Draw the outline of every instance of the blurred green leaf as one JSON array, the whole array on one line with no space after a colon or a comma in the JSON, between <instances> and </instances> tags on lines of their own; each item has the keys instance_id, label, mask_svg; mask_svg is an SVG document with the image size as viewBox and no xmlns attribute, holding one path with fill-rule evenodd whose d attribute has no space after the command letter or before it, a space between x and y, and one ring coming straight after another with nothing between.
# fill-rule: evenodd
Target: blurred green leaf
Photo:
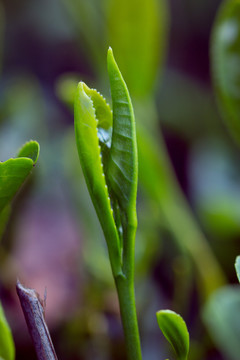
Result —
<instances>
[{"instance_id":1,"label":"blurred green leaf","mask_svg":"<svg viewBox=\"0 0 240 360\"><path fill-rule=\"evenodd\" d=\"M97 69L101 72L104 68L105 50L104 41L106 37L104 30L105 30L103 12L103 2L96 0L61 0L65 6L67 11L71 18L71 23L77 28L76 35L80 38L80 42L84 48L84 52L90 54L88 58L89 62L93 64L95 69Z\"/></svg>"},{"instance_id":2,"label":"blurred green leaf","mask_svg":"<svg viewBox=\"0 0 240 360\"><path fill-rule=\"evenodd\" d=\"M224 120L232 135L239 144L240 142L240 60L240 49L239 45L240 39L240 2L235 0L227 0L222 2L220 7L212 30L211 49L211 56L213 79L217 97L218 103L222 112Z\"/></svg>"},{"instance_id":3,"label":"blurred green leaf","mask_svg":"<svg viewBox=\"0 0 240 360\"><path fill-rule=\"evenodd\" d=\"M130 91L133 97L137 96L141 97L149 94L152 89L155 82L158 68L161 66L165 58L168 22L167 2L164 0L130 0L132 1L124 0L120 1L116 0L110 0L106 1L107 7L108 37L109 43L115 50L115 55L118 60L118 63Z\"/></svg>"},{"instance_id":4,"label":"blurred green leaf","mask_svg":"<svg viewBox=\"0 0 240 360\"><path fill-rule=\"evenodd\" d=\"M196 266L198 275L201 281L202 288L202 292L206 297L217 288L225 283L225 276L220 267L206 239L200 229L184 196L178 184L169 160L162 139L159 135L157 143L152 136L147 135L147 130L138 126L138 144L139 166L139 182L143 190L154 202L161 210L162 215L179 246L182 251L189 254L193 260Z\"/></svg>"},{"instance_id":5,"label":"blurred green leaf","mask_svg":"<svg viewBox=\"0 0 240 360\"><path fill-rule=\"evenodd\" d=\"M158 111L158 117L165 128L172 133L173 131L179 137L185 139L192 144L200 139L213 134L214 136L225 135L225 129L222 129L222 125L219 121L219 116L211 89L210 88L182 72L170 69L166 69L162 78L161 85L158 89L157 98L156 102Z\"/></svg>"},{"instance_id":6,"label":"blurred green leaf","mask_svg":"<svg viewBox=\"0 0 240 360\"><path fill-rule=\"evenodd\" d=\"M2 358L5 360L13 360L15 357L15 349L11 331L8 324L6 319L2 308L1 303L0 304L0 358Z\"/></svg>"},{"instance_id":7,"label":"blurred green leaf","mask_svg":"<svg viewBox=\"0 0 240 360\"><path fill-rule=\"evenodd\" d=\"M65 104L72 110L74 102L74 100L76 92L76 88L79 80L78 81L79 76L72 74L66 74L61 76L57 79L56 86L56 93L60 100Z\"/></svg>"},{"instance_id":8,"label":"blurred green leaf","mask_svg":"<svg viewBox=\"0 0 240 360\"><path fill-rule=\"evenodd\" d=\"M210 137L196 143L191 152L190 165L190 177L191 181L192 197L203 225L208 229L209 234L212 233L217 242L225 239L230 246L229 241L238 237L240 233L240 214L239 210L240 192L238 161L235 157L229 144L216 137ZM230 265L232 262L232 255L230 249L227 255L231 256ZM225 261L228 258L224 256Z\"/></svg>"},{"instance_id":9,"label":"blurred green leaf","mask_svg":"<svg viewBox=\"0 0 240 360\"><path fill-rule=\"evenodd\" d=\"M204 309L203 316L204 321L212 337L217 345L222 351L228 360L239 360L240 346L240 310L240 293L239 286L236 287L232 286L229 286L222 288L214 293L206 304Z\"/></svg>"},{"instance_id":10,"label":"blurred green leaf","mask_svg":"<svg viewBox=\"0 0 240 360\"><path fill-rule=\"evenodd\" d=\"M157 312L157 318L158 324L165 337L173 347L176 353L178 360L187 360L188 356L189 348L189 335L187 327L185 322L182 317L178 314L170 310L161 310Z\"/></svg>"},{"instance_id":11,"label":"blurred green leaf","mask_svg":"<svg viewBox=\"0 0 240 360\"><path fill-rule=\"evenodd\" d=\"M20 149L20 153L30 157L19 157L14 159L10 159L4 162L0 162L0 213L9 202L10 202L13 197L25 180L31 171L37 159L39 151L39 145L35 142L31 141L31 142L25 144L21 150Z\"/></svg>"},{"instance_id":12,"label":"blurred green leaf","mask_svg":"<svg viewBox=\"0 0 240 360\"><path fill-rule=\"evenodd\" d=\"M48 117L53 115L52 114L49 109L50 98L48 98L44 104L44 100L40 85L37 79L27 74L21 75L17 73L8 75L6 82L2 82L2 91L0 99L0 119L3 123L0 134L0 154L4 156L5 149L7 149L5 160L8 158L12 148L19 147L28 139L36 138L43 141L47 133L47 126Z\"/></svg>"},{"instance_id":13,"label":"blurred green leaf","mask_svg":"<svg viewBox=\"0 0 240 360\"><path fill-rule=\"evenodd\" d=\"M237 256L235 263L235 267L237 275L239 281L240 283L240 256Z\"/></svg>"}]
</instances>

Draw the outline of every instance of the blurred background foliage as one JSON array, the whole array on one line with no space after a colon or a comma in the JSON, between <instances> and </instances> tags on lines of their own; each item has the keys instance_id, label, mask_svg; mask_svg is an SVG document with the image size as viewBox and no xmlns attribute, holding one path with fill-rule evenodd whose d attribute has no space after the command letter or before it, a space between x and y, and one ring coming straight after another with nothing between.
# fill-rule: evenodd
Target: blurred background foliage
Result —
<instances>
[{"instance_id":1,"label":"blurred background foliage","mask_svg":"<svg viewBox=\"0 0 240 360\"><path fill-rule=\"evenodd\" d=\"M233 264L240 249L240 185L239 151L222 122L215 101L211 81L209 51L209 40L215 16L221 1L178 0L60 0L24 1L2 0L0 4L0 161L12 156L26 140L35 139L41 144L41 154L33 173L15 200L10 219L4 232L0 224L1 243L0 252L0 297L15 340L17 360L35 357L15 292L15 283L17 276L26 286L33 287L43 294L46 285L48 292L46 316L59 359L125 359L122 332L117 301L103 237L81 173L74 137L72 104L77 81L83 80L91 87L97 88L109 100L110 95L106 64L106 50L111 46L130 91L135 109L138 132L139 160L138 229L136 243L136 295L144 359L152 360L167 358L170 350L159 331L155 315L156 311L163 308L170 308L183 316L189 328L191 341L190 360L236 359L232 353L239 354L240 328L237 324L240 296L239 291L231 286L216 290L225 284L237 282ZM212 337L221 322L224 333ZM223 311L225 316L219 324L219 316Z\"/></svg>"}]
</instances>

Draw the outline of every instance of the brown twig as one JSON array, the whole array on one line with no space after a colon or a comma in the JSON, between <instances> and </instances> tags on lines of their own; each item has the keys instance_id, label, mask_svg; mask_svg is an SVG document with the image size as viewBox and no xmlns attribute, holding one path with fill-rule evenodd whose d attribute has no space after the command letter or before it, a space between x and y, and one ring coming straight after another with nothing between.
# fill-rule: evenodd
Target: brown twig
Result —
<instances>
[{"instance_id":1,"label":"brown twig","mask_svg":"<svg viewBox=\"0 0 240 360\"><path fill-rule=\"evenodd\" d=\"M25 288L18 280L16 286L18 296L20 300L21 305L25 318L28 328L30 334L39 360L57 360L57 356L52 342L48 328L45 321L44 313L45 305L45 301L41 300L39 294L33 289Z\"/></svg>"}]
</instances>

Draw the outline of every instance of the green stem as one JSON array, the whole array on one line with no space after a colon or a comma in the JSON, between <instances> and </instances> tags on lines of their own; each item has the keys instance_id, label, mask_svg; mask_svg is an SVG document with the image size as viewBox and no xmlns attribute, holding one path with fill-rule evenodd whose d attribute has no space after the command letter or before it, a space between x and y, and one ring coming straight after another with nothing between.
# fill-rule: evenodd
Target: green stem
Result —
<instances>
[{"instance_id":1,"label":"green stem","mask_svg":"<svg viewBox=\"0 0 240 360\"><path fill-rule=\"evenodd\" d=\"M122 322L124 333L125 339L128 358L130 360L142 360L140 341L137 318L135 302L134 286L133 281L130 281L126 278L122 276L119 276L115 278L120 308Z\"/></svg>"},{"instance_id":2,"label":"green stem","mask_svg":"<svg viewBox=\"0 0 240 360\"><path fill-rule=\"evenodd\" d=\"M117 290L119 302L121 316L125 339L128 358L130 360L141 360L142 358L139 332L135 301L134 282L134 262L135 244L135 240L137 224L136 214L135 213L128 216L128 224L124 227L123 236L123 275L115 277L115 282Z\"/></svg>"}]
</instances>

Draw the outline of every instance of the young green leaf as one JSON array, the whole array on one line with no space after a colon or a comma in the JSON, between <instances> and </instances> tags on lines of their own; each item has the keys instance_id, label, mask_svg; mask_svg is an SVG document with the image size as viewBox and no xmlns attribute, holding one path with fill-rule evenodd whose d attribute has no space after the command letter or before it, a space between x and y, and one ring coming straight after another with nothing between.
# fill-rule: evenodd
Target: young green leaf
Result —
<instances>
[{"instance_id":1,"label":"young green leaf","mask_svg":"<svg viewBox=\"0 0 240 360\"><path fill-rule=\"evenodd\" d=\"M240 283L240 256L237 256L235 262L235 267L237 275L239 281Z\"/></svg>"},{"instance_id":2,"label":"young green leaf","mask_svg":"<svg viewBox=\"0 0 240 360\"><path fill-rule=\"evenodd\" d=\"M107 242L110 259L114 275L120 274L122 262L121 257L121 251L120 242L112 211L107 183L104 171L106 167L106 161L108 157L111 140L112 115L110 108L102 96L95 89L90 89L82 82L80 82L77 89L77 94L75 99L74 114L76 141L80 160L82 168L91 198L101 225Z\"/></svg>"},{"instance_id":3,"label":"young green leaf","mask_svg":"<svg viewBox=\"0 0 240 360\"><path fill-rule=\"evenodd\" d=\"M173 347L176 353L178 360L187 360L188 356L189 348L189 335L187 327L185 322L182 317L178 314L172 311L168 310L162 310L157 312L157 318L158 324L165 337Z\"/></svg>"},{"instance_id":4,"label":"young green leaf","mask_svg":"<svg viewBox=\"0 0 240 360\"><path fill-rule=\"evenodd\" d=\"M1 303L0 304L0 359L9 360L13 360L15 357L15 349L11 331L8 324L2 308Z\"/></svg>"},{"instance_id":5,"label":"young green leaf","mask_svg":"<svg viewBox=\"0 0 240 360\"><path fill-rule=\"evenodd\" d=\"M35 142L31 142L25 144L23 148L20 151L20 155L25 157L19 157L14 159L10 159L4 162L0 162L0 213L3 209L10 201L23 183L31 171L37 159L39 151L39 145Z\"/></svg>"},{"instance_id":6,"label":"young green leaf","mask_svg":"<svg viewBox=\"0 0 240 360\"><path fill-rule=\"evenodd\" d=\"M240 49L239 45L240 37L240 2L235 0L227 0L222 2L215 21L212 33L211 46L211 55L213 79L217 97L220 108L222 110L224 119L226 124L234 138L240 143L240 60Z\"/></svg>"},{"instance_id":7,"label":"young green leaf","mask_svg":"<svg viewBox=\"0 0 240 360\"><path fill-rule=\"evenodd\" d=\"M136 204L138 169L136 135L135 122L133 109L129 93L126 85L113 56L111 47L108 51L108 68L111 90L113 113L113 126L112 143L110 151L107 175L112 189L117 200L121 210L127 215L127 223L134 227L137 227ZM124 221L122 218L122 225Z\"/></svg>"}]
</instances>

